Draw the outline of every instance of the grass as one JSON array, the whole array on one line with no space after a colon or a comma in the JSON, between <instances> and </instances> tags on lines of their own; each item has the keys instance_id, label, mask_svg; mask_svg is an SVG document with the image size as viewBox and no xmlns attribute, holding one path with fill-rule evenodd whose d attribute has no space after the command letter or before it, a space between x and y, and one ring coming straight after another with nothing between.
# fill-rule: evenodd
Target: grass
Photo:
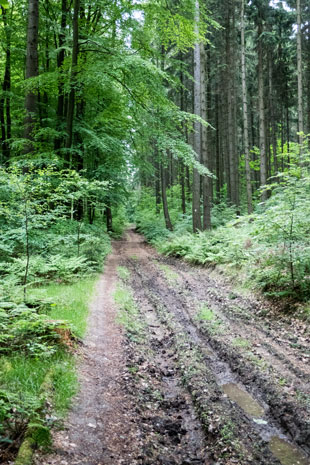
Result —
<instances>
[{"instance_id":1,"label":"grass","mask_svg":"<svg viewBox=\"0 0 310 465\"><path fill-rule=\"evenodd\" d=\"M131 290L123 284L118 284L114 293L114 299L119 308L117 316L117 322L122 325L125 329L129 338L134 341L139 342L144 339L144 325L141 321L139 311L139 309L134 300Z\"/></svg>"},{"instance_id":2,"label":"grass","mask_svg":"<svg viewBox=\"0 0 310 465\"><path fill-rule=\"evenodd\" d=\"M78 384L75 369L75 360L72 353L60 346L56 352L47 357L38 355L31 357L19 352L0 356L0 392L4 392L7 397L13 415L19 425L25 424L34 417L39 418L38 408L42 407L43 401L40 397L40 389L48 373L51 378L53 390L52 409L47 412L54 420L45 419L46 409L39 421L51 427L51 422L64 417L70 405L73 395L77 392ZM92 277L69 284L51 284L47 286L29 290L29 295L33 298L47 299L53 303L47 315L52 320L65 320L69 322L75 335L81 338L85 333L89 302L93 293L96 278ZM7 415L0 404L0 423L2 414L3 421L7 422ZM24 426L14 427L18 434L23 434ZM0 425L0 440L1 438L1 423Z\"/></svg>"},{"instance_id":3,"label":"grass","mask_svg":"<svg viewBox=\"0 0 310 465\"><path fill-rule=\"evenodd\" d=\"M215 314L211 309L204 305L202 305L197 315L197 317L199 320L206 321L211 321L215 319Z\"/></svg>"},{"instance_id":4,"label":"grass","mask_svg":"<svg viewBox=\"0 0 310 465\"><path fill-rule=\"evenodd\" d=\"M164 274L168 282L172 284L176 283L179 279L179 278L178 274L173 271L169 266L162 264L157 263L158 266Z\"/></svg>"},{"instance_id":5,"label":"grass","mask_svg":"<svg viewBox=\"0 0 310 465\"><path fill-rule=\"evenodd\" d=\"M209 332L214 335L221 335L226 333L223 321L217 316L215 312L204 304L202 304L199 309L197 314L196 317L208 331Z\"/></svg>"},{"instance_id":6,"label":"grass","mask_svg":"<svg viewBox=\"0 0 310 465\"><path fill-rule=\"evenodd\" d=\"M80 338L84 336L86 330L87 324L88 306L94 291L94 286L96 281L96 277L90 277L92 278L83 279L70 284L58 284L54 283L49 285L49 286L32 289L31 294L32 297L48 299L53 302L51 311L48 315L53 319L57 320L59 319L68 321L71 325L74 334Z\"/></svg>"},{"instance_id":7,"label":"grass","mask_svg":"<svg viewBox=\"0 0 310 465\"><path fill-rule=\"evenodd\" d=\"M52 370L52 376L54 392L53 393L53 409L57 416L64 416L70 404L71 398L77 391L77 381L73 357L62 350L60 350L48 359L44 358L40 359L26 358L21 355L0 357L0 389L4 390L17 395L22 402L25 399L38 399L41 385L49 371Z\"/></svg>"},{"instance_id":8,"label":"grass","mask_svg":"<svg viewBox=\"0 0 310 465\"><path fill-rule=\"evenodd\" d=\"M127 282L130 278L130 272L127 268L123 266L119 266L117 269L117 272L119 277L122 281Z\"/></svg>"},{"instance_id":9,"label":"grass","mask_svg":"<svg viewBox=\"0 0 310 465\"><path fill-rule=\"evenodd\" d=\"M247 340L243 338L239 337L232 339L232 344L234 347L238 347L247 349L251 347L251 343Z\"/></svg>"}]
</instances>

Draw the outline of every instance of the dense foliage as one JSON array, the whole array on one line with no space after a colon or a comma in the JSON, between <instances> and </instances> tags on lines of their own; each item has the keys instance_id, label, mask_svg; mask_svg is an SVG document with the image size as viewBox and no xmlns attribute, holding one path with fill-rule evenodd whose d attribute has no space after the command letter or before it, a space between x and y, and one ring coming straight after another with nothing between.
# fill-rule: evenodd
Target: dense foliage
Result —
<instances>
[{"instance_id":1,"label":"dense foliage","mask_svg":"<svg viewBox=\"0 0 310 465\"><path fill-rule=\"evenodd\" d=\"M306 146L302 157L299 152L299 146L295 145L291 153L291 163L285 172L278 174L276 181L267 188L272 190L272 194L268 201L258 206L256 212L248 216L235 217L233 209L218 205L214 207L213 216L217 226L211 231L206 231L195 234L191 233L191 218L180 213L173 188L169 194L169 200L174 227L173 233L165 229L163 217L159 220L151 212L154 198L145 192L140 196L144 199L139 202L137 210L137 226L154 245L164 254L182 258L192 263L210 266L224 264L239 270L240 275L250 287L255 286L271 296L292 296L298 299L308 299L310 295L310 251L308 237L310 229L310 211L309 190L310 186L309 161Z\"/></svg>"}]
</instances>

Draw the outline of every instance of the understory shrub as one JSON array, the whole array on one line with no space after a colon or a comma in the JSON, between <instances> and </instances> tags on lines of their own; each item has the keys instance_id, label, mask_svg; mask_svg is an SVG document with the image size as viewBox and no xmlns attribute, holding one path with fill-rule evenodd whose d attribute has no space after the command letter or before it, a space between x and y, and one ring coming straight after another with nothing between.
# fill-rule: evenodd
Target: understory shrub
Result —
<instances>
[{"instance_id":1,"label":"understory shrub","mask_svg":"<svg viewBox=\"0 0 310 465\"><path fill-rule=\"evenodd\" d=\"M138 228L163 254L182 258L194 264L209 265L223 264L241 270L249 285L260 289L272 296L292 296L298 299L306 299L310 297L310 246L309 242L310 226L310 156L305 151L301 157L298 145L292 145L291 164L284 173L279 173L275 182L267 187L272 196L264 203L258 205L254 214L236 217L233 207L228 208L221 205L213 206L212 219L213 230L191 234L191 215L181 215L172 210L174 232L166 231L162 212L158 216L154 212L154 197L146 190L138 204L136 221Z\"/></svg>"}]
</instances>

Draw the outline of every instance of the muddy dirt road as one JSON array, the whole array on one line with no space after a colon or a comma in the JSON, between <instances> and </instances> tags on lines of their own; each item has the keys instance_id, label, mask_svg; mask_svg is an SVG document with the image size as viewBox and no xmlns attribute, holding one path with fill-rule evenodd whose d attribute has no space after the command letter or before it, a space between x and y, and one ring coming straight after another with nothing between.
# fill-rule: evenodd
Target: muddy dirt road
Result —
<instances>
[{"instance_id":1,"label":"muddy dirt road","mask_svg":"<svg viewBox=\"0 0 310 465\"><path fill-rule=\"evenodd\" d=\"M89 329L80 370L81 390L64 430L55 434L55 454L37 458L37 464L130 465L210 465L255 464L310 465L310 333L306 326L286 323L271 315L267 304L238 294L220 277L206 269L195 268L181 262L160 257L133 230L129 230L123 241L116 242L98 286L98 292L91 308ZM118 321L125 325L122 330Z\"/></svg>"}]
</instances>

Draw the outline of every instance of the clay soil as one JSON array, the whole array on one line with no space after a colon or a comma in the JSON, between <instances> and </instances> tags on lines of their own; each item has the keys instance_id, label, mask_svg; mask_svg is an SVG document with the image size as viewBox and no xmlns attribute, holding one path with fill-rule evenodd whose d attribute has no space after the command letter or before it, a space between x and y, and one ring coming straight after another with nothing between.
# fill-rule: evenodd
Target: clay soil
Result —
<instances>
[{"instance_id":1,"label":"clay soil","mask_svg":"<svg viewBox=\"0 0 310 465\"><path fill-rule=\"evenodd\" d=\"M129 230L122 241L115 242L103 275L98 283L97 292L91 307L88 333L84 343L79 369L80 377L80 390L63 430L54 432L54 449L50 455L36 454L36 465L120 465L208 465L257 464L310 465L310 336L308 326L297 321L281 318L268 302L240 293L214 271L190 266L179 261L161 257L133 230ZM119 284L133 295L138 314L126 330L118 322L119 309L115 303L114 292ZM118 272L120 266L126 268L129 279L122 284Z\"/></svg>"}]
</instances>

